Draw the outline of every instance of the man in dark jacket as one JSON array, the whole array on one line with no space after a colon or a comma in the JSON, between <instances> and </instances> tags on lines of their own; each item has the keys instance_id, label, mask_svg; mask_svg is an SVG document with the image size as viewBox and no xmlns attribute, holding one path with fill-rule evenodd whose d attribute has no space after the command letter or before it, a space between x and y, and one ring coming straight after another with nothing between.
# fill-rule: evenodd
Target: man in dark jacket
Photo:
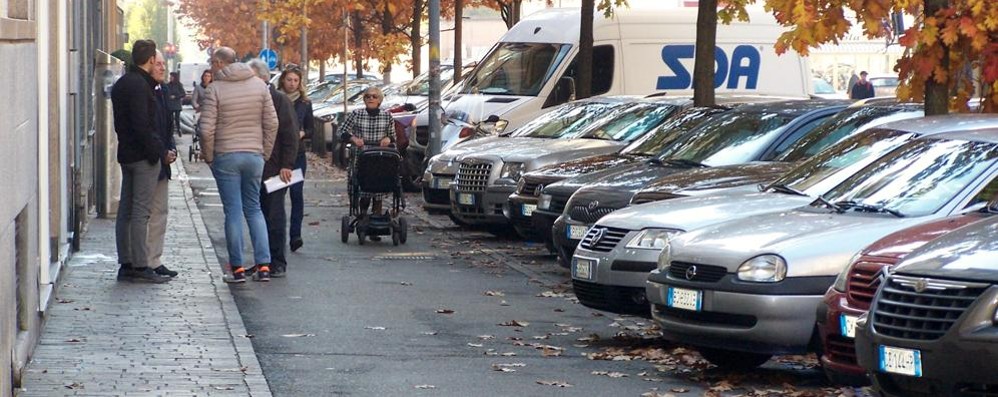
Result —
<instances>
[{"instance_id":1,"label":"man in dark jacket","mask_svg":"<svg viewBox=\"0 0 998 397\"><path fill-rule=\"evenodd\" d=\"M168 85L164 85L166 72L165 60L162 54L157 49L155 60L156 64L152 75L160 84L155 91L157 103L155 110L155 123L158 135L166 147L166 152L161 161L160 171L152 202L149 223L148 245L149 253L149 266L158 274L174 278L178 273L167 268L161 261L164 247L169 205L169 194L168 189L171 176L171 165L177 158L176 146L172 131L173 119L167 102L172 93Z\"/></svg>"},{"instance_id":2,"label":"man in dark jacket","mask_svg":"<svg viewBox=\"0 0 998 397\"><path fill-rule=\"evenodd\" d=\"M180 119L180 115L182 110L182 101L186 94L185 89L179 79L179 72L171 72L168 87L167 105L170 112L171 124L173 128L175 128L178 135L182 136L182 131Z\"/></svg>"},{"instance_id":3,"label":"man in dark jacket","mask_svg":"<svg viewBox=\"0 0 998 397\"><path fill-rule=\"evenodd\" d=\"M875 97L875 91L871 82L867 80L868 73L865 71L860 71L860 77L851 88L850 93L850 98L858 100Z\"/></svg>"},{"instance_id":4,"label":"man in dark jacket","mask_svg":"<svg viewBox=\"0 0 998 397\"><path fill-rule=\"evenodd\" d=\"M167 151L157 131L155 119L156 100L154 90L160 84L151 75L155 66L156 44L148 40L138 40L133 45L132 55L133 67L114 84L111 93L115 129L118 139L117 160L121 166L122 178L120 199L115 228L117 252L120 265L118 280L160 283L168 281L168 277L158 274L148 266L148 226L153 196L161 169L161 159Z\"/></svg>"},{"instance_id":5,"label":"man in dark jacket","mask_svg":"<svg viewBox=\"0 0 998 397\"><path fill-rule=\"evenodd\" d=\"M298 150L299 136L295 110L287 96L270 86L269 90L278 118L278 129L276 141L270 158L264 163L263 180L276 176L285 182L290 181L292 170ZM268 193L265 188L260 188L261 206L267 225L271 259L269 277L279 278L286 276L287 264L285 252L285 246L287 242L287 218L285 210L285 197L287 188ZM265 85L269 78L269 69L266 63L259 59L254 59L248 63Z\"/></svg>"}]
</instances>

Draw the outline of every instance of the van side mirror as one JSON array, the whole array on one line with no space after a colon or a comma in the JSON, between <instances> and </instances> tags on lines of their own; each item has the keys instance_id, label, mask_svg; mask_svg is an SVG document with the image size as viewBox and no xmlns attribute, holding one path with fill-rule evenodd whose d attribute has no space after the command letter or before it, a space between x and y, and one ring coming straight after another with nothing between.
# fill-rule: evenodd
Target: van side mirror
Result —
<instances>
[{"instance_id":1,"label":"van side mirror","mask_svg":"<svg viewBox=\"0 0 998 397\"><path fill-rule=\"evenodd\" d=\"M552 93L553 100L548 101L553 106L569 102L574 100L576 94L574 78L570 77L561 77L559 80Z\"/></svg>"}]
</instances>

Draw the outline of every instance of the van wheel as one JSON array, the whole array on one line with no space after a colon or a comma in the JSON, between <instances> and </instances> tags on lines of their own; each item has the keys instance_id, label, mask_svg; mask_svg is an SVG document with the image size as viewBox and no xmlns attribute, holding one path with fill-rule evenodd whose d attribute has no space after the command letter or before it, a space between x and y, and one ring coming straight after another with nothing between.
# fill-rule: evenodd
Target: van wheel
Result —
<instances>
[{"instance_id":1,"label":"van wheel","mask_svg":"<svg viewBox=\"0 0 998 397\"><path fill-rule=\"evenodd\" d=\"M772 356L770 355L709 348L698 348L698 350L705 359L723 369L732 370L747 370L755 368L767 362Z\"/></svg>"}]
</instances>

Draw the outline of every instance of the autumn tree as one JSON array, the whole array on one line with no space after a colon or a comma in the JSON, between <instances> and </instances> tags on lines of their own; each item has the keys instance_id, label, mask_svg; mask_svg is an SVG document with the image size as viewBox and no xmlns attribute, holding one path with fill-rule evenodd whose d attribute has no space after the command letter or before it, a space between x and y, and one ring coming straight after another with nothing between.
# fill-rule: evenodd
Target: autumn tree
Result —
<instances>
[{"instance_id":1,"label":"autumn tree","mask_svg":"<svg viewBox=\"0 0 998 397\"><path fill-rule=\"evenodd\" d=\"M166 6L158 0L141 0L132 3L126 13L126 23L128 35L134 40L141 39L150 39L155 41L160 48L170 39L167 36L168 26L167 28L168 19ZM175 21L170 21L170 23L175 23Z\"/></svg>"},{"instance_id":2,"label":"autumn tree","mask_svg":"<svg viewBox=\"0 0 998 397\"><path fill-rule=\"evenodd\" d=\"M845 13L849 11L868 37L883 37L889 33L889 25L884 23L892 12L901 12L916 16L916 23L904 31L898 41L906 51L895 67L901 80L897 93L901 100L925 101L927 114L944 114L950 111L968 111L967 100L974 96L982 97L982 110L988 112L998 111L998 23L998 2L991 0L878 0L856 1L834 0L766 0L766 8L774 14L778 22L791 28L778 39L777 52L793 49L806 56L811 48L827 43L836 43L846 35L852 26Z\"/></svg>"}]
</instances>

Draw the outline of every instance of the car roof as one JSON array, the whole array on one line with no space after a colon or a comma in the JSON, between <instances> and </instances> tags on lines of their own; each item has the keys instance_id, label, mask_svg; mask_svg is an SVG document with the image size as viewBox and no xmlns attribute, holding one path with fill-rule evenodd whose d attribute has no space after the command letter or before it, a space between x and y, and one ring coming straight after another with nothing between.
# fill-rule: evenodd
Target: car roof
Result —
<instances>
[{"instance_id":1,"label":"car roof","mask_svg":"<svg viewBox=\"0 0 998 397\"><path fill-rule=\"evenodd\" d=\"M904 110L916 111L924 109L924 104L919 102L912 102L900 101L894 97L875 97L857 101L848 107L852 108L865 107L888 108L905 111Z\"/></svg>"},{"instance_id":2,"label":"car roof","mask_svg":"<svg viewBox=\"0 0 998 397\"><path fill-rule=\"evenodd\" d=\"M735 109L736 112L753 113L776 113L787 116L796 117L814 111L824 109L831 107L845 107L851 102L847 100L810 99L806 100L799 100L781 101L761 103L750 103L739 106Z\"/></svg>"},{"instance_id":3,"label":"car roof","mask_svg":"<svg viewBox=\"0 0 998 397\"><path fill-rule=\"evenodd\" d=\"M932 134L934 138L958 139L998 143L998 116L994 115L974 114L955 114L951 115L929 116L892 122L884 124L880 128L908 131L924 135Z\"/></svg>"}]
</instances>

